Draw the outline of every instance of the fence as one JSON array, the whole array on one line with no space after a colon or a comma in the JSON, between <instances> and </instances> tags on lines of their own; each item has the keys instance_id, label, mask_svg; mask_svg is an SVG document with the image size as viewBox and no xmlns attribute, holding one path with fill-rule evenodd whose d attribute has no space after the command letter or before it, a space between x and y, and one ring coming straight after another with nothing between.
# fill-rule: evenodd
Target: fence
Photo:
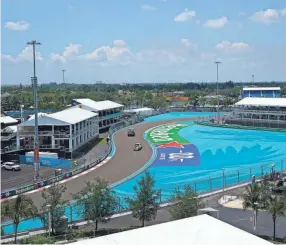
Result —
<instances>
[{"instance_id":1,"label":"fence","mask_svg":"<svg viewBox=\"0 0 286 245\"><path fill-rule=\"evenodd\" d=\"M212 175L205 177L193 179L187 182L177 185L172 184L165 186L163 191L155 182L155 189L160 190L160 194L158 198L158 203L163 205L169 202L173 202L172 195L175 190L179 190L183 191L185 185L190 185L199 195L209 193L216 193L214 192L221 189L223 193L227 188L239 186L245 184L250 183L254 174L257 180L262 177L268 176L272 173L279 172L283 175L286 175L286 163L286 159L281 159L270 163L256 164L251 167L248 167L236 169L221 169L219 174ZM83 208L73 201L65 207L65 215L67 216L69 223L73 223L83 221L81 214ZM36 218L37 219L22 221L19 227L19 232L23 231L41 229L46 228L41 220ZM131 198L136 196L128 194L125 195L116 195L117 205L115 213L120 213L129 211L129 207L125 198ZM13 232L13 225L9 222L2 223L5 234Z\"/></svg>"}]
</instances>

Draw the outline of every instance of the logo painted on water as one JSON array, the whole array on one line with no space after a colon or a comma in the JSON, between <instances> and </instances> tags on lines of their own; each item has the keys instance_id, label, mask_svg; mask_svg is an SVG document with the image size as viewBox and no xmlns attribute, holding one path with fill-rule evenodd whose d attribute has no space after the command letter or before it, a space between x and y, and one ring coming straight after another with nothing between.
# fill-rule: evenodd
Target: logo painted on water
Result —
<instances>
[{"instance_id":1,"label":"logo painted on water","mask_svg":"<svg viewBox=\"0 0 286 245\"><path fill-rule=\"evenodd\" d=\"M171 143L160 145L157 146L157 156L153 164L153 166L196 166L200 165L200 154L196 146L192 144L180 144L177 142L171 142Z\"/></svg>"}]
</instances>

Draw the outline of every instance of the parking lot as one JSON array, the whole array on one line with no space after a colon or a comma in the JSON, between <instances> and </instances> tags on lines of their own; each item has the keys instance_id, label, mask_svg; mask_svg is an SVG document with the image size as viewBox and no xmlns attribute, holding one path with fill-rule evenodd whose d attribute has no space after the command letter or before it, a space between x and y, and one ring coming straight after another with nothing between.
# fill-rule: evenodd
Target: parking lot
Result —
<instances>
[{"instance_id":1,"label":"parking lot","mask_svg":"<svg viewBox=\"0 0 286 245\"><path fill-rule=\"evenodd\" d=\"M21 165L21 170L19 171L12 171L1 169L1 191L9 190L15 188L13 187L18 187L31 184L33 183L33 179L34 169L32 165ZM54 176L54 174L55 170L47 167L40 167L40 179L44 179L48 177Z\"/></svg>"}]
</instances>

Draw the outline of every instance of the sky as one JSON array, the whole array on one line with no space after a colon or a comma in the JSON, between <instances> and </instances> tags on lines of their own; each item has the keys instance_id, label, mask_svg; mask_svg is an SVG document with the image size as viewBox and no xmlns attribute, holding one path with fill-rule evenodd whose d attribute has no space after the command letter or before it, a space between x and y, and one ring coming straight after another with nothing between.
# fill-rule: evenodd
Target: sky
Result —
<instances>
[{"instance_id":1,"label":"sky","mask_svg":"<svg viewBox=\"0 0 286 245\"><path fill-rule=\"evenodd\" d=\"M31 0L2 0L2 9L1 27L2 41L1 50L2 84L29 84L33 75L32 50L26 43L32 40L42 43L36 47L36 67L39 84L51 82L62 82L62 70L65 69L65 81L69 83L83 83L90 84L100 81L108 83L177 82L216 82L216 68L215 61L221 61L219 68L219 81L224 82L230 80L238 82L251 81L254 74L255 81L286 81L286 0L120 0L51 0L47 1Z\"/></svg>"}]
</instances>

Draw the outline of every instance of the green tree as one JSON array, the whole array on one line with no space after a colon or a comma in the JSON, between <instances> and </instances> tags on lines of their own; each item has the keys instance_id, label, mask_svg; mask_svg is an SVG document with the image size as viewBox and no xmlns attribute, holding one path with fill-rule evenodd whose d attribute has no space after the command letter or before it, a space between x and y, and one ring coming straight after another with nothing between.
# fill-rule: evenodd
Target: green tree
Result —
<instances>
[{"instance_id":1,"label":"green tree","mask_svg":"<svg viewBox=\"0 0 286 245\"><path fill-rule=\"evenodd\" d=\"M38 211L32 200L29 196L19 195L18 194L17 198L10 201L6 204L1 205L1 216L7 219L11 219L13 223L14 227L14 241L15 245L17 243L17 239L18 227L21 220L31 218L37 216L38 212Z\"/></svg>"},{"instance_id":2,"label":"green tree","mask_svg":"<svg viewBox=\"0 0 286 245\"><path fill-rule=\"evenodd\" d=\"M134 185L133 188L135 192L136 193L134 198L127 198L126 200L129 205L132 212L133 217L134 217L140 220L141 222L142 227L144 227L145 223L145 221L149 221L156 218L158 207L159 209L159 205L157 202L159 198L160 194L160 191L156 190L154 190L154 186L155 182L154 178L147 172L138 182L137 180L137 185Z\"/></svg>"},{"instance_id":3,"label":"green tree","mask_svg":"<svg viewBox=\"0 0 286 245\"><path fill-rule=\"evenodd\" d=\"M267 203L266 210L272 215L273 225L273 240L275 240L276 234L276 220L277 216L283 216L286 214L284 213L286 209L285 204L285 200L284 200L280 198L276 195L277 196L273 197L270 196Z\"/></svg>"},{"instance_id":4,"label":"green tree","mask_svg":"<svg viewBox=\"0 0 286 245\"><path fill-rule=\"evenodd\" d=\"M93 221L94 225L94 235L98 228L98 223L103 223L107 222L114 213L117 205L117 203L114 191L108 188L108 182L99 178L97 178L95 183L87 182L85 187L78 193L74 195L74 200L82 206L82 208L79 212L85 220L89 221Z\"/></svg>"},{"instance_id":5,"label":"green tree","mask_svg":"<svg viewBox=\"0 0 286 245\"><path fill-rule=\"evenodd\" d=\"M243 201L242 206L243 204L243 208L245 211L248 207L249 208L253 209L254 213L254 218L256 223L258 214L258 209L260 204L261 198L261 188L256 182L254 185L250 184L245 188L245 192L242 195L242 199Z\"/></svg>"},{"instance_id":6,"label":"green tree","mask_svg":"<svg viewBox=\"0 0 286 245\"><path fill-rule=\"evenodd\" d=\"M48 214L50 211L51 220L51 224L52 234L55 234L55 229L58 225L61 219L61 218L65 213L65 204L68 202L65 200L63 200L62 196L65 191L66 191L66 187L63 185L56 185L55 183L49 188L45 189L42 193L42 197L44 200L43 204L41 208L42 214L41 218L45 225L48 226L49 218L48 219Z\"/></svg>"},{"instance_id":7,"label":"green tree","mask_svg":"<svg viewBox=\"0 0 286 245\"><path fill-rule=\"evenodd\" d=\"M197 213L198 209L203 208L204 204L193 189L192 189L190 185L186 185L183 191L176 189L171 197L171 201L175 201L176 203L169 208L169 212L171 215L173 219L181 219L194 216L198 214Z\"/></svg>"}]
</instances>

